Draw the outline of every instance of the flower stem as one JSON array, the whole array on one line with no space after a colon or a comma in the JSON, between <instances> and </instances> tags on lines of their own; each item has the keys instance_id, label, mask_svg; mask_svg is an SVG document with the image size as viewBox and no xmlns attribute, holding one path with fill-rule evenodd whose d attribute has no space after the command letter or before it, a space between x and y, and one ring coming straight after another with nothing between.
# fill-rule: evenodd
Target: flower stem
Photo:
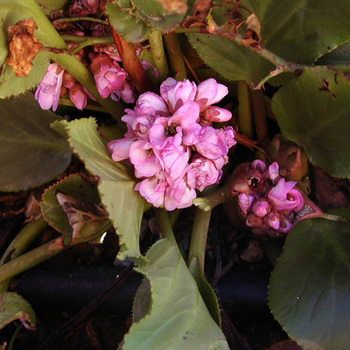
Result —
<instances>
[{"instance_id":1,"label":"flower stem","mask_svg":"<svg viewBox=\"0 0 350 350\"><path fill-rule=\"evenodd\" d=\"M161 238L165 238L169 239L177 248L177 243L174 235L171 223L168 212L164 209L160 208L154 208L155 218L156 216L157 225L159 230L159 234Z\"/></svg>"},{"instance_id":2,"label":"flower stem","mask_svg":"<svg viewBox=\"0 0 350 350\"><path fill-rule=\"evenodd\" d=\"M256 135L257 135L257 139L260 143L264 143L268 141L269 137L268 136L268 131L266 115L265 109L265 105L263 97L263 92L260 90L256 91L251 91L251 100L253 111Z\"/></svg>"},{"instance_id":3,"label":"flower stem","mask_svg":"<svg viewBox=\"0 0 350 350\"><path fill-rule=\"evenodd\" d=\"M168 54L170 65L174 74L174 78L179 81L181 81L187 77L186 67L178 38L177 34L172 33L164 35L164 43Z\"/></svg>"},{"instance_id":4,"label":"flower stem","mask_svg":"<svg viewBox=\"0 0 350 350\"><path fill-rule=\"evenodd\" d=\"M211 214L211 210L207 211L201 210L200 208L196 208L195 216L194 221L191 240L188 261L188 266L191 266L193 260L197 259L200 270L202 274L204 274L205 256L207 239L210 220Z\"/></svg>"},{"instance_id":5,"label":"flower stem","mask_svg":"<svg viewBox=\"0 0 350 350\"><path fill-rule=\"evenodd\" d=\"M249 139L253 138L254 131L250 97L250 89L248 85L245 81L239 81L237 85L237 96L239 104L238 105L238 114L239 132L245 134Z\"/></svg>"},{"instance_id":6,"label":"flower stem","mask_svg":"<svg viewBox=\"0 0 350 350\"><path fill-rule=\"evenodd\" d=\"M101 37L84 36L82 37L74 35L64 34L62 34L61 37L65 42L81 43L90 42L90 45L97 45L110 44L114 44L114 40L111 36Z\"/></svg>"},{"instance_id":7,"label":"flower stem","mask_svg":"<svg viewBox=\"0 0 350 350\"><path fill-rule=\"evenodd\" d=\"M167 61L164 49L162 32L159 30L153 30L149 36L149 40L152 54L156 68L157 68L160 80L163 81L167 78L169 73Z\"/></svg>"},{"instance_id":8,"label":"flower stem","mask_svg":"<svg viewBox=\"0 0 350 350\"><path fill-rule=\"evenodd\" d=\"M73 18L61 18L53 21L52 23L55 24L68 22L83 21L87 21L99 23L108 26L109 24L108 22L97 18L91 17L75 17Z\"/></svg>"},{"instance_id":9,"label":"flower stem","mask_svg":"<svg viewBox=\"0 0 350 350\"><path fill-rule=\"evenodd\" d=\"M154 91L155 89L153 83L146 73L139 60L136 54L134 47L123 39L114 29L112 26L110 26L113 38L116 45L125 70L134 84L136 89L140 94L149 91Z\"/></svg>"},{"instance_id":10,"label":"flower stem","mask_svg":"<svg viewBox=\"0 0 350 350\"><path fill-rule=\"evenodd\" d=\"M29 246L47 226L47 223L42 216L36 220L25 225L22 229L17 235L8 247L3 255L0 260L0 266L6 262L6 261L15 259L23 253ZM0 283L0 293L7 291L10 280L9 279Z\"/></svg>"},{"instance_id":11,"label":"flower stem","mask_svg":"<svg viewBox=\"0 0 350 350\"><path fill-rule=\"evenodd\" d=\"M0 267L0 283L1 283L29 269L50 258L60 252L68 248L63 245L63 239L60 237L44 244L6 263ZM55 244L55 249L51 251L48 250L52 244Z\"/></svg>"}]
</instances>

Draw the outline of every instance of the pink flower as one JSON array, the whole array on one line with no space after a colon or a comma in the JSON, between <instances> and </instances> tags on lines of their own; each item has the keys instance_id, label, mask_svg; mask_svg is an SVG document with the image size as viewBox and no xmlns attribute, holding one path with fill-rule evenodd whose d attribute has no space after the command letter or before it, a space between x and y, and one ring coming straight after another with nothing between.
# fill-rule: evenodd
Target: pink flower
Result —
<instances>
[{"instance_id":1,"label":"pink flower","mask_svg":"<svg viewBox=\"0 0 350 350\"><path fill-rule=\"evenodd\" d=\"M151 92L147 92L140 95L136 103L135 112L139 115L149 115L154 116L158 115L163 116L168 116L169 112L166 104L162 98L156 94Z\"/></svg>"},{"instance_id":2,"label":"pink flower","mask_svg":"<svg viewBox=\"0 0 350 350\"><path fill-rule=\"evenodd\" d=\"M199 104L201 112L202 112L211 105L216 103L222 100L222 98L228 94L228 88L222 84L218 84L215 79L211 78L200 83L197 88L197 92L195 97L195 101Z\"/></svg>"},{"instance_id":3,"label":"pink flower","mask_svg":"<svg viewBox=\"0 0 350 350\"><path fill-rule=\"evenodd\" d=\"M217 169L214 162L204 157L198 156L188 165L186 170L187 178L187 182L191 187L200 191L203 191L205 187L213 184L218 182L222 174L222 172Z\"/></svg>"},{"instance_id":4,"label":"pink flower","mask_svg":"<svg viewBox=\"0 0 350 350\"><path fill-rule=\"evenodd\" d=\"M100 54L94 58L91 64L91 70L94 76L97 88L102 98L107 98L113 91L121 89L125 81L127 74L118 64L113 62L108 56L104 54Z\"/></svg>"},{"instance_id":5,"label":"pink flower","mask_svg":"<svg viewBox=\"0 0 350 350\"><path fill-rule=\"evenodd\" d=\"M218 182L222 174L222 168L228 160L228 150L236 143L234 139L235 133L231 126L224 129L215 129L210 125L212 121L201 122L200 115L201 108L208 109L208 115L212 114L210 118L216 121L229 119L230 112L226 113L223 109L213 109L210 105L221 99L225 89L214 80L202 85L198 95L201 102L196 102L197 87L195 83L185 80L179 83L174 78L169 78L161 84L160 90L161 96L148 92L140 95L133 110L127 108L121 120L127 124L127 131L123 140L117 140L108 144L113 160L120 160L129 158L134 167L135 176L140 179L135 188L148 202L157 207L164 207L167 211L190 206L196 196L196 190L202 191L205 187Z\"/></svg>"},{"instance_id":6,"label":"pink flower","mask_svg":"<svg viewBox=\"0 0 350 350\"><path fill-rule=\"evenodd\" d=\"M188 101L193 101L195 97L197 88L195 83L190 81L186 79L181 82L179 82L172 78L168 78L161 84L160 89L161 96L167 105L169 110L171 114L173 113L185 103Z\"/></svg>"},{"instance_id":7,"label":"pink flower","mask_svg":"<svg viewBox=\"0 0 350 350\"><path fill-rule=\"evenodd\" d=\"M304 201L302 196L300 192L292 187L296 186L296 182L292 181L286 182L284 178L281 178L278 182L276 186L271 188L270 192L268 193L267 197L271 204L274 209L282 210L285 209L299 211L303 205Z\"/></svg>"},{"instance_id":8,"label":"pink flower","mask_svg":"<svg viewBox=\"0 0 350 350\"><path fill-rule=\"evenodd\" d=\"M247 194L241 193L238 196L238 203L240 208L244 214L247 214L250 210L252 206L255 199L254 197Z\"/></svg>"},{"instance_id":9,"label":"pink flower","mask_svg":"<svg viewBox=\"0 0 350 350\"><path fill-rule=\"evenodd\" d=\"M202 115L203 119L206 121L213 123L224 122L230 120L232 117L232 113L226 109L214 106L208 107L210 108L205 109Z\"/></svg>"},{"instance_id":10,"label":"pink flower","mask_svg":"<svg viewBox=\"0 0 350 350\"><path fill-rule=\"evenodd\" d=\"M85 107L87 103L87 95L84 90L82 86L80 84L76 84L70 89L69 90L69 96L71 101L72 101L76 108L80 109L78 110L83 110Z\"/></svg>"},{"instance_id":11,"label":"pink flower","mask_svg":"<svg viewBox=\"0 0 350 350\"><path fill-rule=\"evenodd\" d=\"M131 163L135 166L135 174L137 178L145 177L149 177L153 176L161 170L161 166L158 161L153 152L151 145L149 141L143 140L139 140L132 143L130 147L129 154Z\"/></svg>"},{"instance_id":12,"label":"pink flower","mask_svg":"<svg viewBox=\"0 0 350 350\"><path fill-rule=\"evenodd\" d=\"M251 212L255 215L262 218L263 217L267 215L271 210L271 205L264 199L261 198L257 200L252 207Z\"/></svg>"},{"instance_id":13,"label":"pink flower","mask_svg":"<svg viewBox=\"0 0 350 350\"><path fill-rule=\"evenodd\" d=\"M129 158L129 153L131 145L136 141L132 139L117 139L119 140L114 140L108 143L107 146L111 154L112 159L115 161L121 161L125 159Z\"/></svg>"},{"instance_id":14,"label":"pink flower","mask_svg":"<svg viewBox=\"0 0 350 350\"><path fill-rule=\"evenodd\" d=\"M39 103L40 107L45 110L52 108L53 111L56 111L58 104L62 84L62 80L64 69L57 64L54 63L49 65L46 73L43 79L39 85L35 93L35 98Z\"/></svg>"}]
</instances>

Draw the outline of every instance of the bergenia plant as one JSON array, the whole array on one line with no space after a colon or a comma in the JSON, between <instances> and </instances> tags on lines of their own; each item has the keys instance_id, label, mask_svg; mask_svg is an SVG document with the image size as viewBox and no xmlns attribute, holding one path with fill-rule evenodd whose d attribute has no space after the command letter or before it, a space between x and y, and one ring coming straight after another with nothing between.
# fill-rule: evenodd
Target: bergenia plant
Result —
<instances>
[{"instance_id":1,"label":"bergenia plant","mask_svg":"<svg viewBox=\"0 0 350 350\"><path fill-rule=\"evenodd\" d=\"M19 347L50 348L59 341L59 348L100 348L139 349L260 349L264 348L347 349L350 343L350 301L349 191L350 163L348 148L350 102L349 60L350 0L330 4L324 0L285 2L274 0L195 0L124 0L0 0L0 96L1 126L0 233L0 348L12 349L15 339ZM45 261L56 255L55 262L61 273L68 267L62 262L71 261L65 283L73 276L78 263L85 261L89 272L82 277L90 280L75 284L72 289L82 297L88 295L87 285L103 285L90 281L95 271L109 288L97 291L100 296L56 330L55 320L42 327L49 316L34 312L45 306L46 282L36 280L35 266L40 264L40 276L47 276ZM114 298L111 309L118 310L118 331L106 332L116 327L111 317L100 317L101 327L90 313L115 290L124 290L128 298ZM55 271L52 284L58 286L48 306L65 299L61 312L77 309L77 305L69 305L70 291L56 292L63 283L56 281L59 273ZM256 339L254 332L267 306L274 317L266 319L262 333L271 335L271 329L277 329L270 339ZM86 325L85 339L76 346L65 333L80 332L82 324ZM21 284L27 275L35 287L36 302ZM79 256L74 259L66 252L69 248ZM119 312L123 308L128 310L124 319Z\"/></svg>"}]
</instances>

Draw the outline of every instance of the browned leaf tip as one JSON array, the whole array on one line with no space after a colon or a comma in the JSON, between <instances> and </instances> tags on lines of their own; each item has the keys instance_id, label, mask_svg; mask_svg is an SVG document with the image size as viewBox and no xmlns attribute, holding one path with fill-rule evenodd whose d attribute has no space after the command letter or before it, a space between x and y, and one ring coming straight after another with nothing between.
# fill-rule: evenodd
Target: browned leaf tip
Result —
<instances>
[{"instance_id":1,"label":"browned leaf tip","mask_svg":"<svg viewBox=\"0 0 350 350\"><path fill-rule=\"evenodd\" d=\"M242 40L244 42L249 45L255 45L261 42L260 31L261 29L259 20L256 15L253 13L249 15L246 21L247 32L243 35Z\"/></svg>"},{"instance_id":2,"label":"browned leaf tip","mask_svg":"<svg viewBox=\"0 0 350 350\"><path fill-rule=\"evenodd\" d=\"M9 46L9 54L6 60L6 64L10 65L17 77L22 77L27 76L30 72L32 68L32 61L35 57L38 52L42 47L42 44L36 39L34 35L34 31L37 27L33 19L29 18L30 19L21 20L16 24L8 27L8 33L10 41Z\"/></svg>"},{"instance_id":3,"label":"browned leaf tip","mask_svg":"<svg viewBox=\"0 0 350 350\"><path fill-rule=\"evenodd\" d=\"M188 6L185 0L156 0L157 2L161 4L164 10L168 13L175 13L179 15L184 14L188 11Z\"/></svg>"},{"instance_id":4,"label":"browned leaf tip","mask_svg":"<svg viewBox=\"0 0 350 350\"><path fill-rule=\"evenodd\" d=\"M193 13L195 18L200 21L204 21L208 14L210 10L213 6L213 1L211 0L196 0L193 7Z\"/></svg>"}]
</instances>

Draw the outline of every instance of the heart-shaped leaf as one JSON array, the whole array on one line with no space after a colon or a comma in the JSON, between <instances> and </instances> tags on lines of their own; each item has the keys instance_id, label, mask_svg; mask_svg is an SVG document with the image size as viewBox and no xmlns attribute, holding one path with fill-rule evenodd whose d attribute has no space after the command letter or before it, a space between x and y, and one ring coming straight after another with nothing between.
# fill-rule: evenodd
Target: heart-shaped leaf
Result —
<instances>
[{"instance_id":1,"label":"heart-shaped leaf","mask_svg":"<svg viewBox=\"0 0 350 350\"><path fill-rule=\"evenodd\" d=\"M286 83L273 97L272 107L282 132L288 139L295 142L304 147L310 161L326 170L334 177L350 177L350 155L348 151L348 144L350 129L350 107L349 103L350 95L350 80L340 72L329 68L318 67L305 69L301 76Z\"/></svg>"},{"instance_id":2,"label":"heart-shaped leaf","mask_svg":"<svg viewBox=\"0 0 350 350\"><path fill-rule=\"evenodd\" d=\"M145 316L133 324L129 333L124 337L123 350L134 349L213 349L229 349L228 345L222 332L210 315L201 296L196 283L189 271L178 249L167 239L163 239L152 246L146 255L147 264L137 269L149 280L151 293L150 309Z\"/></svg>"},{"instance_id":3,"label":"heart-shaped leaf","mask_svg":"<svg viewBox=\"0 0 350 350\"><path fill-rule=\"evenodd\" d=\"M348 222L337 222L319 218L315 219L309 219L299 222L289 234L286 241L283 252L272 273L268 295L269 305L274 316L293 339L305 349L347 349L350 343L349 325L350 321L350 302L349 298L350 288L350 209L336 209L331 212L345 218Z\"/></svg>"},{"instance_id":4,"label":"heart-shaped leaf","mask_svg":"<svg viewBox=\"0 0 350 350\"><path fill-rule=\"evenodd\" d=\"M15 191L37 187L51 180L63 171L70 164L71 153L67 141L56 132L50 128L50 123L56 119L53 114L47 111L43 111L35 100L33 95L27 94L16 98L12 98L8 100L0 100L1 121L0 136L0 142L2 146L0 149L0 162L1 166L0 179L0 190L5 191Z\"/></svg>"}]
</instances>

